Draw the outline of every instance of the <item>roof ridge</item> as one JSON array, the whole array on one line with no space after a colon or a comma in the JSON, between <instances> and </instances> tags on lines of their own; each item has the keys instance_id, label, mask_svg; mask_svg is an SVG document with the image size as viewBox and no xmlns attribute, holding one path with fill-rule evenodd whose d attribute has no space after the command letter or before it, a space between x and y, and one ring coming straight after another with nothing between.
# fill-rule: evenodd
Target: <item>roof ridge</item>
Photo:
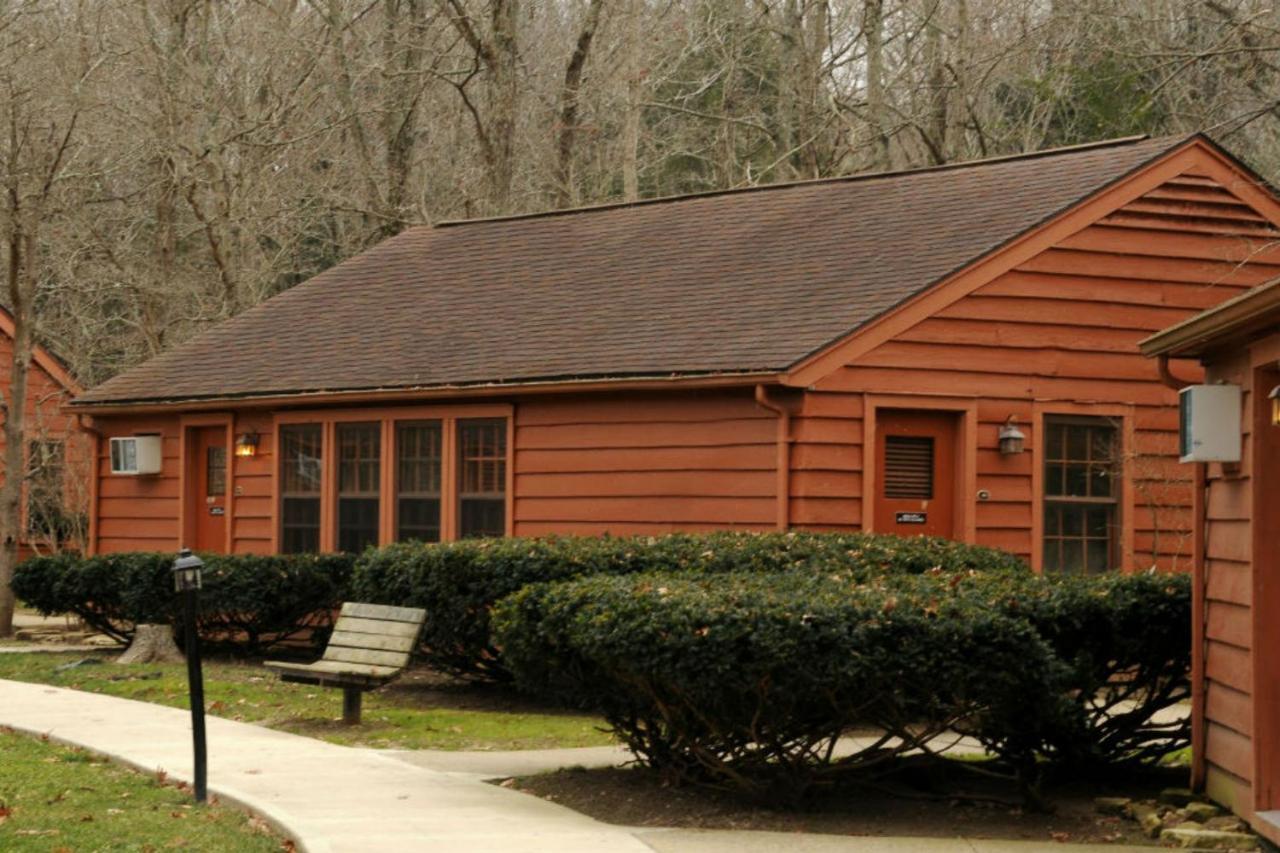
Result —
<instances>
[{"instance_id":1,"label":"roof ridge","mask_svg":"<svg viewBox=\"0 0 1280 853\"><path fill-rule=\"evenodd\" d=\"M1132 144L1150 139L1161 138L1185 140L1201 134L1191 133L1153 137L1149 134L1142 134L1005 155L914 168L856 173L845 175L703 191L654 197L629 201L614 201L568 208L439 221L427 227L433 228L448 228L474 224L496 223L556 217L740 194L818 185L851 182L957 170L995 164Z\"/></svg>"}]
</instances>

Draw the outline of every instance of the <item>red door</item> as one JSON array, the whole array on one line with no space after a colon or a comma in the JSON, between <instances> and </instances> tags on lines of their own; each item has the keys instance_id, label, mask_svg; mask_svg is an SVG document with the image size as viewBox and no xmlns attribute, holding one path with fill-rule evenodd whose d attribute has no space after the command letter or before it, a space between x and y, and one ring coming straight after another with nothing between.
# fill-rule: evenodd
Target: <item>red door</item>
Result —
<instances>
[{"instance_id":1,"label":"red door","mask_svg":"<svg viewBox=\"0 0 1280 853\"><path fill-rule=\"evenodd\" d=\"M194 518L194 541L192 546L195 550L221 553L226 551L227 440L225 427L202 427L192 430L190 445L192 450L191 492L188 505Z\"/></svg>"},{"instance_id":2,"label":"red door","mask_svg":"<svg viewBox=\"0 0 1280 853\"><path fill-rule=\"evenodd\" d=\"M874 530L906 536L923 535L950 537L954 535L956 472L956 439L958 416L953 413L909 410L880 410L877 414L877 469L879 473L874 516Z\"/></svg>"}]
</instances>

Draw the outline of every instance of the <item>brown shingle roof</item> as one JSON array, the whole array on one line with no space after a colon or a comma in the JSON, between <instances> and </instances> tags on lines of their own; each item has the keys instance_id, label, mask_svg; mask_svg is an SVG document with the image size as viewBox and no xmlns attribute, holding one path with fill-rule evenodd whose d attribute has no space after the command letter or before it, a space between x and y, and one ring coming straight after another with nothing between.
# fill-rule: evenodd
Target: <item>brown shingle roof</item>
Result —
<instances>
[{"instance_id":1,"label":"brown shingle roof","mask_svg":"<svg viewBox=\"0 0 1280 853\"><path fill-rule=\"evenodd\" d=\"M117 403L566 379L711 374L783 369L1184 141L1180 139L1130 140L967 165L818 181L545 214L413 228L86 392L80 403Z\"/></svg>"}]
</instances>

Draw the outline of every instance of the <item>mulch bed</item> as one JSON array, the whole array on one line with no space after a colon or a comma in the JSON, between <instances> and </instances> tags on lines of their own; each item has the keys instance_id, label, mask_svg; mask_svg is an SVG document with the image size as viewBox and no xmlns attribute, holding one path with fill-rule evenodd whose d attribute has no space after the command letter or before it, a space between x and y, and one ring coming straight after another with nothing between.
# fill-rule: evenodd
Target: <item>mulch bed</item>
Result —
<instances>
[{"instance_id":1,"label":"mulch bed","mask_svg":"<svg viewBox=\"0 0 1280 853\"><path fill-rule=\"evenodd\" d=\"M628 826L733 829L874 836L953 837L959 836L1069 843L1106 843L1156 846L1132 821L1096 813L1095 796L1153 797L1163 788L1186 785L1185 768L1109 784L1064 781L1045 790L1056 810L1051 815L1024 811L1016 805L1017 795L1009 787L961 772L946 780L936 773L911 785L899 785L891 792L848 783L824 793L801 811L781 811L750 804L727 794L688 786L666 787L655 773L643 768L570 770L509 780L506 784L609 823Z\"/></svg>"}]
</instances>

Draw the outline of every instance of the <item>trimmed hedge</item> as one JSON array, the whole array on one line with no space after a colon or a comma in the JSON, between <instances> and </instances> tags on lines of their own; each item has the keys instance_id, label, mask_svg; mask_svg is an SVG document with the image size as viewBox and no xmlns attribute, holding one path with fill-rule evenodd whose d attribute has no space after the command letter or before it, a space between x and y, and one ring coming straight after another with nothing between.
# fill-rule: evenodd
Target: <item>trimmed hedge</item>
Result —
<instances>
[{"instance_id":1,"label":"trimmed hedge","mask_svg":"<svg viewBox=\"0 0 1280 853\"><path fill-rule=\"evenodd\" d=\"M878 766L907 751L928 748L946 732L962 732L978 739L1018 774L1031 800L1043 759L1076 766L1152 762L1187 743L1186 729L1151 731L1150 716L1185 695L1190 595L1186 579L1166 576L1118 576L1060 580L1004 574L935 571L919 576L884 575L866 582L847 572L733 575L711 579L677 572L535 584L501 601L493 616L496 640L522 688L569 702L599 706L616 733L642 760L678 780L728 788L760 798L794 801L834 774ZM885 738L848 756L832 757L837 738L864 727L886 731Z\"/></svg>"},{"instance_id":2,"label":"trimmed hedge","mask_svg":"<svg viewBox=\"0 0 1280 853\"><path fill-rule=\"evenodd\" d=\"M361 601L420 607L428 612L420 656L433 667L467 678L508 681L511 676L490 636L489 614L496 602L532 583L565 580L588 575L628 575L657 570L683 570L706 574L775 572L800 569L847 571L857 580L888 574L919 574L935 568L1026 574L1027 568L1019 559L1003 552L935 538L905 538L868 534L780 533L727 533L675 534L658 537L591 537L469 540L446 544L400 544L366 552L357 563L352 585L353 595Z\"/></svg>"},{"instance_id":3,"label":"trimmed hedge","mask_svg":"<svg viewBox=\"0 0 1280 853\"><path fill-rule=\"evenodd\" d=\"M347 598L355 557L341 554L269 556L201 554L205 564L198 628L202 641L255 655L306 630L329 627L332 610ZM165 553L127 552L84 558L67 553L29 558L17 567L12 587L20 599L45 614L74 613L92 627L123 643L130 642L136 623L181 624L181 606L174 592L172 570L174 555Z\"/></svg>"}]
</instances>

